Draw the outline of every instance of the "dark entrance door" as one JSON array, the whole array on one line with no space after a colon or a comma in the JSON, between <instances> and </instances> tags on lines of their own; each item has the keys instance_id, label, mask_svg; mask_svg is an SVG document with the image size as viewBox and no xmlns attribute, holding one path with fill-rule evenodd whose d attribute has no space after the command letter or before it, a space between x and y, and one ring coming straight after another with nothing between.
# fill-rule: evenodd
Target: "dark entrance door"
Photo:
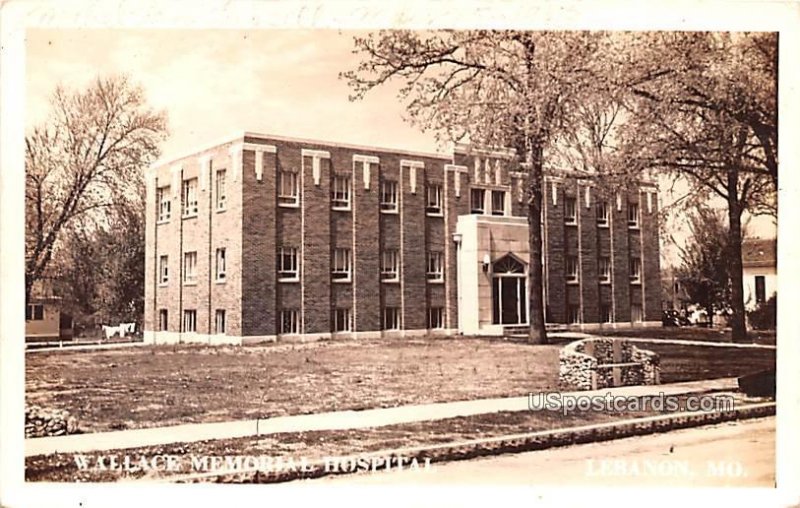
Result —
<instances>
[{"instance_id":1,"label":"dark entrance door","mask_svg":"<svg viewBox=\"0 0 800 508\"><path fill-rule=\"evenodd\" d=\"M524 277L510 276L498 276L493 279L493 320L494 324L521 324L527 322L526 299L526 281Z\"/></svg>"}]
</instances>

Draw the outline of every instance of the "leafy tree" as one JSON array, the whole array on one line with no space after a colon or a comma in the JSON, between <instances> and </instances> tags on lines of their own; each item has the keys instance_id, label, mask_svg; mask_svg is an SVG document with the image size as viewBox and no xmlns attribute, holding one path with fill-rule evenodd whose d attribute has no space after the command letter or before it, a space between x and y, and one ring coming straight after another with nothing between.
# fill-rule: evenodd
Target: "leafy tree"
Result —
<instances>
[{"instance_id":1,"label":"leafy tree","mask_svg":"<svg viewBox=\"0 0 800 508\"><path fill-rule=\"evenodd\" d=\"M602 57L611 51L614 42L603 32L581 32L466 31L382 31L354 39L355 51L362 58L356 69L343 73L353 91L352 100L362 99L369 91L392 80L401 81L400 96L405 100L410 121L424 130L433 130L440 141L469 141L480 145L514 147L528 175L526 189L530 258L529 270L530 340L536 343L546 343L542 294L542 270L541 227L543 170L546 156L560 133L571 125L570 118L582 103L601 91L605 82L597 77L608 70L608 59Z\"/></svg>"},{"instance_id":2,"label":"leafy tree","mask_svg":"<svg viewBox=\"0 0 800 508\"><path fill-rule=\"evenodd\" d=\"M105 223L112 222L116 206L125 202L141 190L136 186L141 182L143 168L156 159L159 153L159 143L166 137L166 115L148 108L142 89L130 83L126 77L97 78L85 91L74 91L58 87L52 97L52 113L46 122L34 128L26 138L26 301L30 296L32 285L45 276L57 250L67 244L63 237L67 230L77 231L90 222Z\"/></svg>"},{"instance_id":3,"label":"leafy tree","mask_svg":"<svg viewBox=\"0 0 800 508\"><path fill-rule=\"evenodd\" d=\"M725 200L728 212L727 245L728 272L731 280L732 334L734 340L746 340L742 274L742 215L746 209L755 214L767 213L776 217L777 161L777 37L773 34L688 33L670 32L649 34L629 48L627 70L621 84L630 94L628 103L631 113L621 137L631 162L645 168L653 168L687 179L697 191L695 201L687 200L686 205L695 205L712 195Z\"/></svg>"},{"instance_id":4,"label":"leafy tree","mask_svg":"<svg viewBox=\"0 0 800 508\"><path fill-rule=\"evenodd\" d=\"M726 310L731 308L731 289L728 258L729 251L726 220L720 211L709 207L697 207L688 217L688 224L691 235L684 246L679 248L682 264L677 274L678 279L688 295L690 301L698 303L708 311L711 317L715 310Z\"/></svg>"}]
</instances>

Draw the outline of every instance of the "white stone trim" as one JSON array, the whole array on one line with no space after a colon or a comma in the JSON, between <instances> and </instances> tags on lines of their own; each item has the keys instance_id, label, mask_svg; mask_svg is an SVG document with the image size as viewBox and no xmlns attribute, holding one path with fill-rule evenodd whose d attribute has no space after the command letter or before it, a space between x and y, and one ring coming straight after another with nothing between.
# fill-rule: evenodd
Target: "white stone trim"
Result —
<instances>
[{"instance_id":1,"label":"white stone trim","mask_svg":"<svg viewBox=\"0 0 800 508\"><path fill-rule=\"evenodd\" d=\"M367 155L359 154L354 154L353 156L353 160L356 161L378 164L380 163L380 158L376 156Z\"/></svg>"},{"instance_id":2,"label":"white stone trim","mask_svg":"<svg viewBox=\"0 0 800 508\"><path fill-rule=\"evenodd\" d=\"M242 157L243 143L236 143L229 148L229 152L231 160L232 176L232 181L237 182L241 168L242 162Z\"/></svg>"},{"instance_id":3,"label":"white stone trim","mask_svg":"<svg viewBox=\"0 0 800 508\"><path fill-rule=\"evenodd\" d=\"M446 164L444 167L445 172L450 171L454 172L454 189L456 197L460 197L461 193L461 173L467 174L469 170L466 166L449 164Z\"/></svg>"},{"instance_id":4,"label":"white stone trim","mask_svg":"<svg viewBox=\"0 0 800 508\"><path fill-rule=\"evenodd\" d=\"M484 158L484 182L487 186L491 184L491 166L490 159L486 158L485 160Z\"/></svg>"},{"instance_id":5,"label":"white stone trim","mask_svg":"<svg viewBox=\"0 0 800 508\"><path fill-rule=\"evenodd\" d=\"M277 147L274 145L254 143L241 143L243 150L255 151L256 152L277 153Z\"/></svg>"},{"instance_id":6,"label":"white stone trim","mask_svg":"<svg viewBox=\"0 0 800 508\"><path fill-rule=\"evenodd\" d=\"M255 161L254 168L256 179L257 181L261 181L263 176L263 152L260 150L255 150Z\"/></svg>"},{"instance_id":7,"label":"white stone trim","mask_svg":"<svg viewBox=\"0 0 800 508\"><path fill-rule=\"evenodd\" d=\"M198 157L198 161L200 169L200 190L206 190L206 185L208 180L210 168L211 160L211 154L205 154Z\"/></svg>"},{"instance_id":8,"label":"white stone trim","mask_svg":"<svg viewBox=\"0 0 800 508\"><path fill-rule=\"evenodd\" d=\"M323 158L330 159L331 156L329 151L309 149L301 149L301 156L306 157L306 156L316 158Z\"/></svg>"},{"instance_id":9,"label":"white stone trim","mask_svg":"<svg viewBox=\"0 0 800 508\"><path fill-rule=\"evenodd\" d=\"M181 165L173 165L170 170L172 174L172 178L173 196L176 199L180 199L182 190L181 179L181 174L183 169Z\"/></svg>"},{"instance_id":10,"label":"white stone trim","mask_svg":"<svg viewBox=\"0 0 800 508\"><path fill-rule=\"evenodd\" d=\"M616 194L616 209L618 212L622 210L622 197L620 193L618 191Z\"/></svg>"},{"instance_id":11,"label":"white stone trim","mask_svg":"<svg viewBox=\"0 0 800 508\"><path fill-rule=\"evenodd\" d=\"M591 187L590 185L586 185L584 189L584 193L585 205L587 209L590 208L591 198Z\"/></svg>"},{"instance_id":12,"label":"white stone trim","mask_svg":"<svg viewBox=\"0 0 800 508\"><path fill-rule=\"evenodd\" d=\"M652 213L653 211L653 198L654 192L646 191L645 191L647 198L647 203L648 213Z\"/></svg>"},{"instance_id":13,"label":"white stone trim","mask_svg":"<svg viewBox=\"0 0 800 508\"><path fill-rule=\"evenodd\" d=\"M502 169L500 163L500 159L496 159L495 161L494 176L495 181L495 185L501 185L502 179Z\"/></svg>"},{"instance_id":14,"label":"white stone trim","mask_svg":"<svg viewBox=\"0 0 800 508\"><path fill-rule=\"evenodd\" d=\"M401 159L400 162L401 167L403 166L413 168L417 168L424 169L425 165L423 161L409 160L405 159Z\"/></svg>"},{"instance_id":15,"label":"white stone trim","mask_svg":"<svg viewBox=\"0 0 800 508\"><path fill-rule=\"evenodd\" d=\"M558 203L558 193L557 182L558 181L554 180L550 182L552 183L551 184L552 202L555 207Z\"/></svg>"}]
</instances>

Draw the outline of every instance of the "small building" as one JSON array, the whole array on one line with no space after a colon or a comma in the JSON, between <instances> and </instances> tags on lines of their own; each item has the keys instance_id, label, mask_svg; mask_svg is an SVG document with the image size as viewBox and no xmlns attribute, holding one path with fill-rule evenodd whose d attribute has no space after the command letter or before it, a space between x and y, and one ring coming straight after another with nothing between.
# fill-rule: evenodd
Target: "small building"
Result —
<instances>
[{"instance_id":1,"label":"small building","mask_svg":"<svg viewBox=\"0 0 800 508\"><path fill-rule=\"evenodd\" d=\"M744 301L747 310L753 310L760 304L766 302L769 298L777 293L777 239L744 239L742 247L743 277Z\"/></svg>"},{"instance_id":2,"label":"small building","mask_svg":"<svg viewBox=\"0 0 800 508\"><path fill-rule=\"evenodd\" d=\"M150 343L200 342L237 344L280 339L403 337L418 335L499 335L528 324L529 245L525 186L528 173L512 151L455 145L451 154L433 154L259 134L247 132L151 168L147 173L144 341ZM576 170L549 170L543 183L543 289L548 323L577 328L659 326L661 314L657 188L653 182L642 181L623 188L608 188L592 174Z\"/></svg>"},{"instance_id":3,"label":"small building","mask_svg":"<svg viewBox=\"0 0 800 508\"><path fill-rule=\"evenodd\" d=\"M61 312L61 298L53 296L47 297L32 297L26 305L26 342L33 342L71 340L73 335L72 328L72 321L71 316Z\"/></svg>"}]
</instances>

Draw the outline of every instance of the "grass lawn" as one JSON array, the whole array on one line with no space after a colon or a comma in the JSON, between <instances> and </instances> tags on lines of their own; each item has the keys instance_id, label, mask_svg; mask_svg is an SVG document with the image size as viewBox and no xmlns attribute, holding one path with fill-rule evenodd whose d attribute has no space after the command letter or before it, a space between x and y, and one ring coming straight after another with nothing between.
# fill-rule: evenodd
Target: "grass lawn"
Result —
<instances>
[{"instance_id":1,"label":"grass lawn","mask_svg":"<svg viewBox=\"0 0 800 508\"><path fill-rule=\"evenodd\" d=\"M81 431L90 432L267 417L506 396L524 396L531 392L558 390L558 355L561 345L534 346L514 341L463 338L325 342L247 347L162 346L86 352L35 353L26 355L26 404L67 410L77 417ZM747 350L655 344L651 347L662 355L662 383L740 375L774 364L775 351Z\"/></svg>"},{"instance_id":2,"label":"grass lawn","mask_svg":"<svg viewBox=\"0 0 800 508\"><path fill-rule=\"evenodd\" d=\"M572 411L567 414L550 410L505 412L353 430L282 433L265 436L207 441L82 454L92 464L96 463L96 456L130 456L134 465L141 456L169 455L179 457L180 470L175 472L151 471L101 471L93 470L79 471L73 454L64 453L26 458L26 481L114 481L139 478L156 479L165 475L201 472L192 470L192 457L215 456L265 456L298 462L304 458L311 461L328 456L343 456L410 447L460 442L478 439L608 422L666 413L643 405L635 410L611 411ZM760 401L762 399L750 399L740 394L718 393L718 395L732 396L736 405ZM679 396L678 401L685 402L685 396Z\"/></svg>"},{"instance_id":3,"label":"grass lawn","mask_svg":"<svg viewBox=\"0 0 800 508\"><path fill-rule=\"evenodd\" d=\"M687 327L655 327L639 328L632 330L619 329L615 330L593 330L589 333L596 335L613 336L651 338L656 339L689 340L719 342L732 342L730 329L695 327L689 326ZM754 344L776 345L776 334L774 330L752 330L747 333Z\"/></svg>"}]
</instances>

